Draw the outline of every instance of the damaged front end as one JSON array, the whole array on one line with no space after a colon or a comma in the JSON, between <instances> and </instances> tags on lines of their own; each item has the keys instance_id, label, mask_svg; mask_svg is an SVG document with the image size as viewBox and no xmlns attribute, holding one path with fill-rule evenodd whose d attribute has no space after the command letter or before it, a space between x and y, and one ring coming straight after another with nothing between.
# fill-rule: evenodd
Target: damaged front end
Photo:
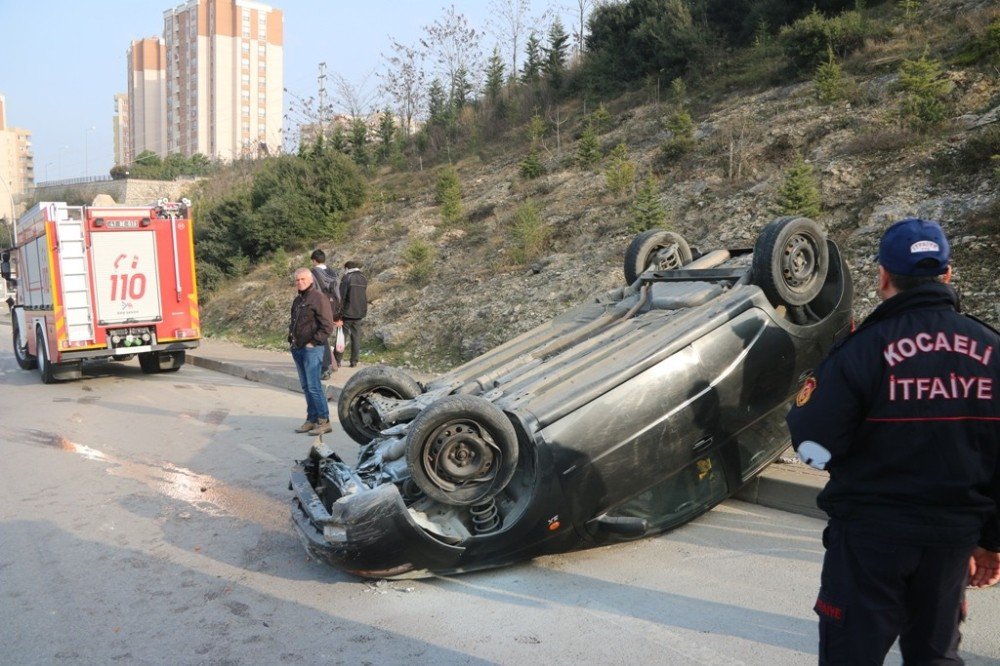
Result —
<instances>
[{"instance_id":1,"label":"damaged front end","mask_svg":"<svg viewBox=\"0 0 1000 666\"><path fill-rule=\"evenodd\" d=\"M522 464L518 473L517 438L507 417L487 401L471 396L448 396L419 411L412 421L387 428L360 450L358 463L351 467L321 441L313 446L307 459L298 462L292 470L290 488L294 492L292 516L310 554L338 568L365 577L415 577L433 572L458 570L468 541L497 534L504 528L505 517L511 517L527 502L526 469L535 466Z\"/></svg>"}]
</instances>

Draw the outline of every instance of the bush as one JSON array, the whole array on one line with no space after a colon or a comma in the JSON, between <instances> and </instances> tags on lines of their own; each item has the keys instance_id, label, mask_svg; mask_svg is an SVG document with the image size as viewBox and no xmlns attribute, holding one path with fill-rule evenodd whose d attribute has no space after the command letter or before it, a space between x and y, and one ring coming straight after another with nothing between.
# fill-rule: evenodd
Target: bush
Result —
<instances>
[{"instance_id":1,"label":"bush","mask_svg":"<svg viewBox=\"0 0 1000 666\"><path fill-rule=\"evenodd\" d=\"M611 194L617 197L634 188L636 176L636 165L629 158L626 143L619 143L612 151L608 164L604 172L606 184Z\"/></svg>"},{"instance_id":2,"label":"bush","mask_svg":"<svg viewBox=\"0 0 1000 666\"><path fill-rule=\"evenodd\" d=\"M611 128L612 122L612 117L608 110L602 102L591 114L590 121L596 132L601 133L607 132Z\"/></svg>"},{"instance_id":3,"label":"bush","mask_svg":"<svg viewBox=\"0 0 1000 666\"><path fill-rule=\"evenodd\" d=\"M512 259L518 263L523 264L533 260L541 255L549 239L550 229L540 217L536 204L530 198L516 210L511 222L511 232L514 243L511 254Z\"/></svg>"},{"instance_id":4,"label":"bush","mask_svg":"<svg viewBox=\"0 0 1000 666\"><path fill-rule=\"evenodd\" d=\"M830 50L838 57L842 59L859 49L864 43L866 31L860 12L850 11L828 19L815 8L810 14L781 29L779 39L783 52L794 69L800 72L812 72L827 59L827 55Z\"/></svg>"},{"instance_id":5,"label":"bush","mask_svg":"<svg viewBox=\"0 0 1000 666\"><path fill-rule=\"evenodd\" d=\"M974 133L963 143L955 149L947 154L939 157L934 161L934 172L942 178L958 174L965 175L977 174L988 170L994 172L998 165L997 160L1000 155L1000 126L991 126Z\"/></svg>"},{"instance_id":6,"label":"bush","mask_svg":"<svg viewBox=\"0 0 1000 666\"><path fill-rule=\"evenodd\" d=\"M402 258L408 267L407 277L410 282L416 285L422 285L428 282L433 272L433 266L436 253L433 247L423 240L417 239L410 242L403 251Z\"/></svg>"},{"instance_id":7,"label":"bush","mask_svg":"<svg viewBox=\"0 0 1000 666\"><path fill-rule=\"evenodd\" d=\"M348 214L367 201L367 184L357 167L345 155L312 152L301 156L285 155L260 162L255 173L239 178L217 193L201 195L196 202L199 223L195 226L197 259L212 264L227 276L239 275L249 266L281 248L290 249L304 242L319 239L337 239L344 233Z\"/></svg>"},{"instance_id":8,"label":"bush","mask_svg":"<svg viewBox=\"0 0 1000 666\"><path fill-rule=\"evenodd\" d=\"M694 128L694 123L688 111L680 110L673 114L664 121L664 125L672 134L671 138L665 141L661 146L661 161L666 162L674 160L691 151L694 146L693 132Z\"/></svg>"}]
</instances>

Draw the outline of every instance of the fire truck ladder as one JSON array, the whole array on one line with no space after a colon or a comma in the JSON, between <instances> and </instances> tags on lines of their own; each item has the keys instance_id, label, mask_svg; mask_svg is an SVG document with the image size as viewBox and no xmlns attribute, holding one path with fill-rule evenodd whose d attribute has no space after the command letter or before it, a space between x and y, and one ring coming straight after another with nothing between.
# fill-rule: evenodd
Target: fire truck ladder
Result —
<instances>
[{"instance_id":1,"label":"fire truck ladder","mask_svg":"<svg viewBox=\"0 0 1000 666\"><path fill-rule=\"evenodd\" d=\"M82 207L61 207L57 208L56 228L59 251L59 267L62 278L62 300L65 316L67 339L72 342L86 342L94 339L94 332L88 280L83 211Z\"/></svg>"}]
</instances>

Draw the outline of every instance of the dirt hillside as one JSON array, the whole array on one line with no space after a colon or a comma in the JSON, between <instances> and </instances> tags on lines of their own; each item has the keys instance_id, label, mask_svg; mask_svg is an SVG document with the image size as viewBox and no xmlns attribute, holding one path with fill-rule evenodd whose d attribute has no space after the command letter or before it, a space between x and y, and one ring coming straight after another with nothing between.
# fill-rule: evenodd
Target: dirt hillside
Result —
<instances>
[{"instance_id":1,"label":"dirt hillside","mask_svg":"<svg viewBox=\"0 0 1000 666\"><path fill-rule=\"evenodd\" d=\"M812 168L820 188L824 211L818 220L844 252L854 275L857 318L863 318L877 303L873 282L877 241L890 222L912 215L940 221L953 244L955 278L965 309L996 326L1000 321L1000 200L997 175L991 167L967 173L955 166L971 143L997 128L1000 88L997 70L967 69L946 62L954 117L943 128L924 134L907 129L898 121L898 70L901 60L922 55L908 28L900 28L892 36L867 46L844 65L851 93L833 104L819 103L812 81L719 94L690 89L690 112L696 124L694 150L664 166L660 146L672 136L663 124L666 106L638 93L607 102L612 121L599 137L604 155L624 141L641 177L658 172L658 191L671 227L700 249L752 246L760 228L772 219L776 195L794 158L800 154ZM602 168L580 169L572 163L584 111L570 102L560 112L578 120L545 137L542 178L525 181L518 170L527 148L511 136L455 163L462 183L463 222L445 226L434 198L436 171L382 173L372 179L373 201L342 242L320 242L336 266L350 258L361 262L370 282L370 312L365 324L367 360L384 360L425 370L439 370L469 358L536 325L580 301L623 282L622 257L631 237L633 194L610 195ZM308 263L308 249L255 270L246 280L231 283L205 299L203 319L209 332L256 344L281 346L293 290L290 270ZM924 3L923 25L948 22L951 34L967 30L1000 17L992 2L950 1ZM548 237L540 254L519 263L511 231L514 213L529 200L535 205ZM414 280L406 249L421 240L433 249L433 270L426 284Z\"/></svg>"}]
</instances>

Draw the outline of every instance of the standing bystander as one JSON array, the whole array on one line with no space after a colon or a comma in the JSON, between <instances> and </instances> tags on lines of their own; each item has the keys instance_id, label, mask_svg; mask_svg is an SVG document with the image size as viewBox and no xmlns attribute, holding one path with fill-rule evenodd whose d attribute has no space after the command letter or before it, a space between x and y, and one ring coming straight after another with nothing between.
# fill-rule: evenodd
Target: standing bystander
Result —
<instances>
[{"instance_id":1,"label":"standing bystander","mask_svg":"<svg viewBox=\"0 0 1000 666\"><path fill-rule=\"evenodd\" d=\"M352 261L348 261L344 265L345 269L341 282L341 311L344 329L351 348L350 355L350 367L356 367L359 360L361 332L361 322L367 313L367 278L361 273L359 263Z\"/></svg>"},{"instance_id":2,"label":"standing bystander","mask_svg":"<svg viewBox=\"0 0 1000 666\"><path fill-rule=\"evenodd\" d=\"M831 474L816 503L831 517L822 538L826 551L815 612L819 615L819 664L881 664L897 636L905 663L961 663L958 648L966 585L987 586L1000 580L1000 401L1000 335L988 326L958 312L958 296L951 286L950 247L938 223L908 218L890 226L880 241L877 291L883 301L850 337L838 343L803 386L787 418L793 444L801 460Z\"/></svg>"},{"instance_id":3,"label":"standing bystander","mask_svg":"<svg viewBox=\"0 0 1000 666\"><path fill-rule=\"evenodd\" d=\"M313 276L309 268L299 268L294 275L297 294L292 303L288 339L302 389L306 399L307 409L306 420L295 432L319 435L333 431L329 419L329 409L321 381L321 368L323 356L323 346L334 328L329 300L319 291L313 288Z\"/></svg>"},{"instance_id":4,"label":"standing bystander","mask_svg":"<svg viewBox=\"0 0 1000 666\"><path fill-rule=\"evenodd\" d=\"M337 272L326 265L326 253L320 249L316 249L311 254L313 282L315 288L322 292L330 301L335 330L342 325L339 314L340 308L340 278ZM325 380L338 369L342 354L336 353L331 350L331 338L336 337L332 335L325 342L321 378Z\"/></svg>"}]
</instances>

